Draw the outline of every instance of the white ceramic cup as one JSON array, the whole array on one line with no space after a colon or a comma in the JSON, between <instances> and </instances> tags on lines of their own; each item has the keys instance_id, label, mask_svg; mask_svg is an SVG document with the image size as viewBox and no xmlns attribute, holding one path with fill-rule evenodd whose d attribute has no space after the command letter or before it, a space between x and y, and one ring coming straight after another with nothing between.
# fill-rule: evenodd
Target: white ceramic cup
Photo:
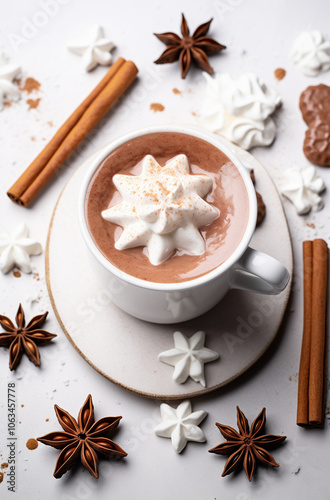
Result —
<instances>
[{"instance_id":1,"label":"white ceramic cup","mask_svg":"<svg viewBox=\"0 0 330 500\"><path fill-rule=\"evenodd\" d=\"M285 266L272 257L262 252L250 248L249 244L255 229L257 214L257 206L255 190L249 175L240 160L222 143L220 138L215 137L208 133L183 126L167 125L162 125L142 129L129 133L112 142L94 159L83 180L79 200L79 220L83 237L90 252L101 286L105 286L111 293L113 303L126 312L140 319L157 323L173 323L185 321L201 315L216 305L229 290L233 288L270 295L279 294L286 286L290 277L289 273ZM86 220L85 203L87 188L94 173L106 156L119 146L134 138L157 132L175 132L187 134L205 140L219 149L235 164L243 179L248 193L249 205L249 218L246 230L240 243L231 256L221 265L207 274L187 282L173 283L157 283L145 281L127 274L109 262L96 246L90 234Z\"/></svg>"}]
</instances>

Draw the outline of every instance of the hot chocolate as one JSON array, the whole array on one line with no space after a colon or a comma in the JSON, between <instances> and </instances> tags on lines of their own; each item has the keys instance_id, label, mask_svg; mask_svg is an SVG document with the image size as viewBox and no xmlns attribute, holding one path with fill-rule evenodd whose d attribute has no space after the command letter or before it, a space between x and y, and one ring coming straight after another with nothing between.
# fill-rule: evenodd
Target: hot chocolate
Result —
<instances>
[{"instance_id":1,"label":"hot chocolate","mask_svg":"<svg viewBox=\"0 0 330 500\"><path fill-rule=\"evenodd\" d=\"M245 232L249 217L249 209L248 194L243 180L237 168L225 154L213 145L199 138L176 132L157 132L134 138L115 149L101 164L92 178L87 191L85 206L87 225L95 243L104 256L115 266L126 273L146 281L161 283L177 283L192 280L209 272L225 262L238 246ZM194 182L204 178L212 181L206 195L202 197L216 215L210 218L210 223L198 228L205 242L205 252L200 255L192 255L176 249L168 259L158 265L154 265L149 261L147 248L143 246L121 250L114 248L123 233L122 227L102 217L102 213L122 202L122 197L114 185L113 176L119 174L120 179L123 175L140 176L147 155L152 155L155 164L159 164L161 168L168 166L175 157L182 159L185 154L190 176Z\"/></svg>"}]
</instances>

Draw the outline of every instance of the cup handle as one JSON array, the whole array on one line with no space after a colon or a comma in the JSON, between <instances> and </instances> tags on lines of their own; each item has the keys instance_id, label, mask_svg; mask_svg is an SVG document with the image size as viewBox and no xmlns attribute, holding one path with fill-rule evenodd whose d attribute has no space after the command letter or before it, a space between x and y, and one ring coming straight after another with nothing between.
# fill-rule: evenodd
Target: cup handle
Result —
<instances>
[{"instance_id":1,"label":"cup handle","mask_svg":"<svg viewBox=\"0 0 330 500\"><path fill-rule=\"evenodd\" d=\"M230 288L245 290L268 295L278 295L287 285L290 278L290 274L286 267L274 258L264 253L248 247L244 254L235 265L230 272L229 278Z\"/></svg>"}]
</instances>

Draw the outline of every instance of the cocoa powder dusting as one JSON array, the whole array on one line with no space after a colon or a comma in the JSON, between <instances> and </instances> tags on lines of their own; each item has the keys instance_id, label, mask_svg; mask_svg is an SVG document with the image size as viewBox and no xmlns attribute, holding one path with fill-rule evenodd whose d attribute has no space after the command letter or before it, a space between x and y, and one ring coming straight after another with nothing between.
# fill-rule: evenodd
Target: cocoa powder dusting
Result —
<instances>
[{"instance_id":1,"label":"cocoa powder dusting","mask_svg":"<svg viewBox=\"0 0 330 500\"><path fill-rule=\"evenodd\" d=\"M39 90L41 85L38 81L31 77L28 77L25 81L24 86L20 80L19 83L19 89L22 91L26 91L29 95L32 91L36 90L37 91Z\"/></svg>"},{"instance_id":2,"label":"cocoa powder dusting","mask_svg":"<svg viewBox=\"0 0 330 500\"><path fill-rule=\"evenodd\" d=\"M37 448L38 446L38 441L36 439L32 438L31 438L26 442L26 446L29 450L33 450Z\"/></svg>"},{"instance_id":3,"label":"cocoa powder dusting","mask_svg":"<svg viewBox=\"0 0 330 500\"><path fill-rule=\"evenodd\" d=\"M38 107L41 99L39 98L37 99L28 99L27 101L28 106L29 104L29 109L34 109Z\"/></svg>"},{"instance_id":4,"label":"cocoa powder dusting","mask_svg":"<svg viewBox=\"0 0 330 500\"><path fill-rule=\"evenodd\" d=\"M162 112L165 108L162 104L158 103L154 103L150 104L150 109L155 112Z\"/></svg>"},{"instance_id":5,"label":"cocoa powder dusting","mask_svg":"<svg viewBox=\"0 0 330 500\"><path fill-rule=\"evenodd\" d=\"M15 270L14 272L13 270L13 276L17 278L21 277L21 273L19 271Z\"/></svg>"},{"instance_id":6,"label":"cocoa powder dusting","mask_svg":"<svg viewBox=\"0 0 330 500\"><path fill-rule=\"evenodd\" d=\"M286 70L282 68L277 68L274 72L275 78L280 81L281 80L285 77L286 73Z\"/></svg>"}]
</instances>

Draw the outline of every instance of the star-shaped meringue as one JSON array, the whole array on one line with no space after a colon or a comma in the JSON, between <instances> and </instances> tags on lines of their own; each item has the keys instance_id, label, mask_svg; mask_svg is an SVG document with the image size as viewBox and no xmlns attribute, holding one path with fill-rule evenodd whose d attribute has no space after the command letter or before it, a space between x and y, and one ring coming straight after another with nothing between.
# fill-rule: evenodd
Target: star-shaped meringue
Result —
<instances>
[{"instance_id":1,"label":"star-shaped meringue","mask_svg":"<svg viewBox=\"0 0 330 500\"><path fill-rule=\"evenodd\" d=\"M71 42L68 45L68 49L72 52L83 57L83 63L87 72L93 70L98 64L103 65L110 65L112 58L111 51L116 47L111 41L104 37L104 32L102 26L94 26L91 31L89 36L85 39Z\"/></svg>"},{"instance_id":2,"label":"star-shaped meringue","mask_svg":"<svg viewBox=\"0 0 330 500\"><path fill-rule=\"evenodd\" d=\"M162 168L151 155L146 155L142 161L142 171L140 175L114 175L113 181L122 198L122 202L102 212L102 218L121 226L125 229L114 246L119 250L142 246L147 246L150 262L154 265L158 265L165 261L177 249L195 255L202 255L205 251L205 242L198 228L210 224L219 214L218 210L202 199L212 190L213 182L211 177L204 175L190 175L189 164L186 155L180 154L172 159Z\"/></svg>"},{"instance_id":3,"label":"star-shaped meringue","mask_svg":"<svg viewBox=\"0 0 330 500\"><path fill-rule=\"evenodd\" d=\"M196 382L199 382L204 388L206 386L204 372L204 364L210 362L219 358L219 354L211 349L204 347L205 341L205 332L201 331L197 332L189 338L184 335L181 332L177 331L173 334L175 348L160 353L158 359L165 363L175 367L173 378L177 383L184 383L189 376Z\"/></svg>"},{"instance_id":4,"label":"star-shaped meringue","mask_svg":"<svg viewBox=\"0 0 330 500\"><path fill-rule=\"evenodd\" d=\"M17 101L20 97L20 93L17 87L12 83L21 71L20 67L12 63L8 63L7 59L4 54L0 54L0 110L2 110L4 106L4 102L6 98L10 100Z\"/></svg>"},{"instance_id":5,"label":"star-shaped meringue","mask_svg":"<svg viewBox=\"0 0 330 500\"><path fill-rule=\"evenodd\" d=\"M299 215L303 215L311 211L320 211L323 207L323 203L322 199L319 195L325 190L325 185L323 179L317 175L316 170L314 166L309 166L301 170L294 168L290 168L284 172L285 179L281 191L282 195L289 199L294 205Z\"/></svg>"},{"instance_id":6,"label":"star-shaped meringue","mask_svg":"<svg viewBox=\"0 0 330 500\"><path fill-rule=\"evenodd\" d=\"M188 441L205 442L206 439L202 430L198 426L203 419L207 416L207 412L202 410L198 411L192 413L191 403L188 400L181 403L176 409L165 403L161 404L160 409L163 421L155 427L155 431L156 435L162 437L171 438L172 444L176 452L179 453L184 449Z\"/></svg>"},{"instance_id":7,"label":"star-shaped meringue","mask_svg":"<svg viewBox=\"0 0 330 500\"><path fill-rule=\"evenodd\" d=\"M31 273L30 255L39 255L42 251L42 247L40 243L33 239L28 237L28 228L24 223L20 223L11 234L3 229L0 229L0 268L3 273L8 273L12 268L16 266L26 273Z\"/></svg>"}]
</instances>

